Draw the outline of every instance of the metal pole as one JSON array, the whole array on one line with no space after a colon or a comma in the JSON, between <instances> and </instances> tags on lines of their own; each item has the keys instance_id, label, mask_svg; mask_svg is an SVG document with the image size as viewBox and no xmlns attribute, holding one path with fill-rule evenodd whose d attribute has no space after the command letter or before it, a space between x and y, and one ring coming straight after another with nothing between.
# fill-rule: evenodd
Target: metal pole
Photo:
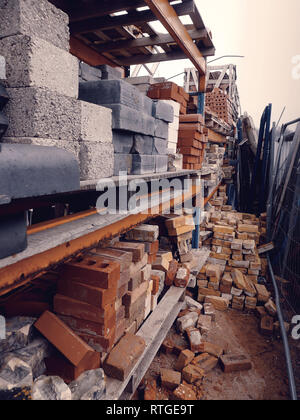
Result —
<instances>
[{"instance_id":1,"label":"metal pole","mask_svg":"<svg viewBox=\"0 0 300 420\"><path fill-rule=\"evenodd\" d=\"M291 398L294 402L298 400L294 374L290 351L289 346L287 334L285 329L283 316L282 313L280 301L280 297L272 266L269 254L267 256L271 277L275 292L275 297L278 315L279 322L280 324L281 334L283 341L285 356L286 360L289 383Z\"/></svg>"}]
</instances>

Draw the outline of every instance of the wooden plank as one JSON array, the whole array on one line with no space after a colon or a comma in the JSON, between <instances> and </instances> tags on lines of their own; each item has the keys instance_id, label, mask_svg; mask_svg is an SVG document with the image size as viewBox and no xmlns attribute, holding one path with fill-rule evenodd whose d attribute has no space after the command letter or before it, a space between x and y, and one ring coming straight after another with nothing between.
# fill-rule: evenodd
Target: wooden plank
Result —
<instances>
[{"instance_id":1,"label":"wooden plank","mask_svg":"<svg viewBox=\"0 0 300 420\"><path fill-rule=\"evenodd\" d=\"M102 44L97 47L97 51L102 52L108 52L117 51L121 49L127 49L144 47L149 46L160 46L166 44L175 43L175 42L171 35L167 34L162 34L152 37L145 37L139 38L132 40L116 41L112 41L104 44ZM189 31L189 34L193 40L197 40L205 38L207 32L204 28L200 30Z\"/></svg>"},{"instance_id":2,"label":"wooden plank","mask_svg":"<svg viewBox=\"0 0 300 420\"><path fill-rule=\"evenodd\" d=\"M183 306L183 302L182 301L185 294L185 289L171 287L158 305L156 309L145 322L137 334L144 339L146 343L146 347L144 352L128 377L124 382L119 381L111 378L107 378L107 390L105 400L129 400L137 388L148 369L152 361L157 353L167 334L177 317ZM126 390L128 384L130 384L130 391Z\"/></svg>"},{"instance_id":3,"label":"wooden plank","mask_svg":"<svg viewBox=\"0 0 300 420\"><path fill-rule=\"evenodd\" d=\"M118 26L128 26L133 25L138 26L141 24L157 21L158 19L156 15L150 10L145 10L143 11L136 11L129 14L118 16L111 16L107 15L102 17L94 18L78 22L74 22L70 24L70 28L71 34L86 33L91 32L98 29L103 30L113 29ZM173 10L175 9L177 16L187 15L192 12L195 8L194 2L190 0L189 2L182 4L175 5Z\"/></svg>"},{"instance_id":4,"label":"wooden plank","mask_svg":"<svg viewBox=\"0 0 300 420\"><path fill-rule=\"evenodd\" d=\"M129 58L115 57L119 64L123 66L128 66L132 65L141 64L153 63L169 61L185 59L190 58L182 51L177 51L170 53L161 53L149 55L136 55ZM215 50L211 48L202 50L202 56L204 57L211 56L215 54Z\"/></svg>"}]
</instances>

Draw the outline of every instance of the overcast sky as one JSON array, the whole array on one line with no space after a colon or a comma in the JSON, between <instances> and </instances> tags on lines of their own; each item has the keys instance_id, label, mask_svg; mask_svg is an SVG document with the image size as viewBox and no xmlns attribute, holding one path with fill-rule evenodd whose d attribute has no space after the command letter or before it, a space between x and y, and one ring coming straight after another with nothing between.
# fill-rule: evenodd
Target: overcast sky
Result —
<instances>
[{"instance_id":1,"label":"overcast sky","mask_svg":"<svg viewBox=\"0 0 300 420\"><path fill-rule=\"evenodd\" d=\"M206 26L212 30L213 39L216 49L216 57L229 54L245 55L244 59L225 59L217 61L214 65L230 63L238 64L238 85L241 97L242 109L252 115L258 127L263 108L273 102L273 120L277 121L284 106L287 107L282 121L287 122L300 116L300 0L195 0ZM183 71L185 67L191 67L190 62L185 60L161 64L158 71L159 76L172 76ZM182 84L183 79L179 77L173 81Z\"/></svg>"}]
</instances>

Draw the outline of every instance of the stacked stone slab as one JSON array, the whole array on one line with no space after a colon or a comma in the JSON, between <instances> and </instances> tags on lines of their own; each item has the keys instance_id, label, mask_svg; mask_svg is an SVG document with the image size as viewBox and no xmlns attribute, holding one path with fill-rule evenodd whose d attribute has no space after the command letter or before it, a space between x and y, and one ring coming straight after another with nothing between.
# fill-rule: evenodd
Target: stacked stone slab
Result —
<instances>
[{"instance_id":1,"label":"stacked stone slab","mask_svg":"<svg viewBox=\"0 0 300 420\"><path fill-rule=\"evenodd\" d=\"M38 1L14 0L10 1L0 0L0 53L6 58L6 74L7 78L5 82L10 100L4 111L9 120L9 128L3 141L9 143L31 144L62 148L74 154L80 164L81 174L81 179L94 179L113 175L113 154L111 120L111 112L105 108L78 101L78 60L69 53L69 41L68 16L45 0Z\"/></svg>"},{"instance_id":2,"label":"stacked stone slab","mask_svg":"<svg viewBox=\"0 0 300 420\"><path fill-rule=\"evenodd\" d=\"M165 82L165 78L154 78L151 76L139 76L137 77L130 77L126 79L127 82L133 85L141 92L146 95L147 95L148 92L150 88L150 86L156 83L161 83Z\"/></svg>"},{"instance_id":3,"label":"stacked stone slab","mask_svg":"<svg viewBox=\"0 0 300 420\"><path fill-rule=\"evenodd\" d=\"M163 103L159 101L153 101L124 80L103 80L99 81L84 82L80 83L80 87L79 96L82 100L109 108L112 112L113 143L114 145L115 161L114 174L118 176L120 172L139 175L145 174L166 172L168 165L167 149L168 141L169 123L173 123L174 115L173 108L168 104Z\"/></svg>"}]
</instances>

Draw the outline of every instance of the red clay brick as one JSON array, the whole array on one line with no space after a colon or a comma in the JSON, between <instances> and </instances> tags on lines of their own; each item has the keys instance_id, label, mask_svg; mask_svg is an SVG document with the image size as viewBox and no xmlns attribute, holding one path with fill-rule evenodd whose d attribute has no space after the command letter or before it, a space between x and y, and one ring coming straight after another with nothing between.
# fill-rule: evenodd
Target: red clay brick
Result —
<instances>
[{"instance_id":1,"label":"red clay brick","mask_svg":"<svg viewBox=\"0 0 300 420\"><path fill-rule=\"evenodd\" d=\"M77 366L72 365L63 355L59 354L54 355L45 359L46 371L47 376L59 376L68 384L74 380L76 380L80 375L86 371L91 370L97 369L101 367L101 354L94 351L90 358L86 359Z\"/></svg>"},{"instance_id":2,"label":"red clay brick","mask_svg":"<svg viewBox=\"0 0 300 420\"><path fill-rule=\"evenodd\" d=\"M181 381L181 373L173 370L167 369L161 369L161 374L160 372L161 378L161 382L162 386L170 390L174 390L180 385Z\"/></svg>"},{"instance_id":3,"label":"red clay brick","mask_svg":"<svg viewBox=\"0 0 300 420\"><path fill-rule=\"evenodd\" d=\"M109 318L115 314L114 304L108 304L103 308L99 308L77 300L69 298L62 295L58 294L54 296L54 312L59 314L73 317L78 319L82 319L102 324L104 324L104 319Z\"/></svg>"},{"instance_id":4,"label":"red clay brick","mask_svg":"<svg viewBox=\"0 0 300 420\"><path fill-rule=\"evenodd\" d=\"M112 249L118 249L127 252L132 252L132 260L133 262L137 262L141 261L144 256L145 252L145 246L143 243L131 242L116 242L115 244L114 242Z\"/></svg>"},{"instance_id":5,"label":"red clay brick","mask_svg":"<svg viewBox=\"0 0 300 420\"><path fill-rule=\"evenodd\" d=\"M243 371L250 370L252 369L252 364L248 357L244 355L224 355L220 357L220 360L221 366L224 372L227 373Z\"/></svg>"},{"instance_id":6,"label":"red clay brick","mask_svg":"<svg viewBox=\"0 0 300 420\"><path fill-rule=\"evenodd\" d=\"M153 282L153 284L152 295L156 295L157 294L159 290L160 280L159 276L153 275L151 275L151 279Z\"/></svg>"},{"instance_id":7,"label":"red clay brick","mask_svg":"<svg viewBox=\"0 0 300 420\"><path fill-rule=\"evenodd\" d=\"M61 320L73 330L81 333L94 334L102 336L108 335L111 330L115 328L116 322L116 314L115 314L109 318L104 318L104 324L101 324L81 319L77 319L69 316L59 315L58 316Z\"/></svg>"},{"instance_id":8,"label":"red clay brick","mask_svg":"<svg viewBox=\"0 0 300 420\"><path fill-rule=\"evenodd\" d=\"M103 259L93 255L75 259L68 263L64 264L61 274L61 278L77 281L92 286L102 288L102 289L115 288L120 278L120 264L112 261L103 261Z\"/></svg>"},{"instance_id":9,"label":"red clay brick","mask_svg":"<svg viewBox=\"0 0 300 420\"><path fill-rule=\"evenodd\" d=\"M84 302L97 307L102 308L106 305L115 301L116 299L117 291L116 284L114 288L107 289L103 289L90 286L73 280L62 278L58 281L58 286L57 290L59 294Z\"/></svg>"},{"instance_id":10,"label":"red clay brick","mask_svg":"<svg viewBox=\"0 0 300 420\"><path fill-rule=\"evenodd\" d=\"M174 285L177 287L186 288L189 282L190 274L190 273L188 269L186 268L179 268L179 269L176 274L175 280L174 281Z\"/></svg>"},{"instance_id":11,"label":"red clay brick","mask_svg":"<svg viewBox=\"0 0 300 420\"><path fill-rule=\"evenodd\" d=\"M174 260L173 259L170 263L169 269L167 273L166 274L166 278L165 282L166 286L172 286L176 277L176 276L178 269L178 261Z\"/></svg>"},{"instance_id":12,"label":"red clay brick","mask_svg":"<svg viewBox=\"0 0 300 420\"><path fill-rule=\"evenodd\" d=\"M125 380L133 368L136 363L143 353L145 349L146 345L145 341L140 337L127 333L113 349L110 353L105 362L103 367L106 375L112 377L121 381Z\"/></svg>"},{"instance_id":13,"label":"red clay brick","mask_svg":"<svg viewBox=\"0 0 300 420\"><path fill-rule=\"evenodd\" d=\"M98 352L101 353L109 353L111 350L115 342L116 332L116 327L114 327L109 333L109 334L105 336L93 335L89 334L81 333L78 332L79 337L93 349Z\"/></svg>"},{"instance_id":14,"label":"red clay brick","mask_svg":"<svg viewBox=\"0 0 300 420\"><path fill-rule=\"evenodd\" d=\"M192 351L188 350L183 350L180 354L176 362L175 369L175 370L182 371L182 369L192 362L193 358L194 360L195 355Z\"/></svg>"},{"instance_id":15,"label":"red clay brick","mask_svg":"<svg viewBox=\"0 0 300 420\"><path fill-rule=\"evenodd\" d=\"M120 250L108 248L102 249L104 248L96 248L98 249L93 249L89 255L92 256L96 255L106 260L111 261L118 262L120 265L120 271L122 272L128 270L132 261L133 255L132 257L132 252L128 252Z\"/></svg>"},{"instance_id":16,"label":"red clay brick","mask_svg":"<svg viewBox=\"0 0 300 420\"><path fill-rule=\"evenodd\" d=\"M93 357L94 350L82 340L65 324L55 315L47 310L36 322L35 326L40 333L45 336L50 343L55 347L75 366L77 366L81 363L83 363Z\"/></svg>"}]
</instances>

